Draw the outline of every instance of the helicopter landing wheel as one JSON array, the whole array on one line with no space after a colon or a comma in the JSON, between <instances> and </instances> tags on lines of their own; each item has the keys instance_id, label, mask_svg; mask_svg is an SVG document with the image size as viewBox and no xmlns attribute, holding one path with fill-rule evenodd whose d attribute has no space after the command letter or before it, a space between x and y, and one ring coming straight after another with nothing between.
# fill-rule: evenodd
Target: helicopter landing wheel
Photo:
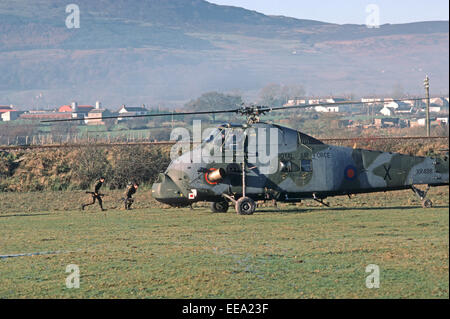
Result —
<instances>
[{"instance_id":1,"label":"helicopter landing wheel","mask_svg":"<svg viewBox=\"0 0 450 319\"><path fill-rule=\"evenodd\" d=\"M214 213L225 213L227 212L229 208L229 203L226 201L222 201L224 202L212 202L211 205L211 211Z\"/></svg>"},{"instance_id":2,"label":"helicopter landing wheel","mask_svg":"<svg viewBox=\"0 0 450 319\"><path fill-rule=\"evenodd\" d=\"M422 203L422 207L425 208L431 208L433 205L432 201L429 199L425 199L427 200L423 200Z\"/></svg>"},{"instance_id":3,"label":"helicopter landing wheel","mask_svg":"<svg viewBox=\"0 0 450 319\"><path fill-rule=\"evenodd\" d=\"M255 212L256 206L255 202L250 198L248 197L242 197L236 202L235 207L236 213L240 215L251 215Z\"/></svg>"}]
</instances>

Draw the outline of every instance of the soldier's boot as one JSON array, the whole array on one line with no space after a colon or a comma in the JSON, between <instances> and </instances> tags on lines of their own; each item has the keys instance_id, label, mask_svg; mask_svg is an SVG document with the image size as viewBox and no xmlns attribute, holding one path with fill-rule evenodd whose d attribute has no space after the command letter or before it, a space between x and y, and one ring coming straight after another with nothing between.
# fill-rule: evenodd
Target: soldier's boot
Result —
<instances>
[{"instance_id":1,"label":"soldier's boot","mask_svg":"<svg viewBox=\"0 0 450 319\"><path fill-rule=\"evenodd\" d=\"M82 204L81 209L84 211L86 207L92 205L92 203L88 203L90 204Z\"/></svg>"}]
</instances>

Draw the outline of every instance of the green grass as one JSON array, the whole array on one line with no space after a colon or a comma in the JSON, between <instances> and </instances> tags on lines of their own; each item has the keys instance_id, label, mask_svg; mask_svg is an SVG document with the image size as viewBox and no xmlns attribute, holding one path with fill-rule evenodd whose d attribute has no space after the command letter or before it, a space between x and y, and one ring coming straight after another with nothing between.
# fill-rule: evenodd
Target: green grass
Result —
<instances>
[{"instance_id":1,"label":"green grass","mask_svg":"<svg viewBox=\"0 0 450 319\"><path fill-rule=\"evenodd\" d=\"M120 197L120 192L111 192L105 203L109 209L105 215L92 205L85 213L74 209L86 197L82 192L36 193L17 194L0 193L0 255L49 251L64 251L58 254L0 259L0 298L254 298L449 298L448 245L449 225L448 188L444 187L430 190L430 197L438 207L425 210L420 207L412 192L397 192L358 196L352 200L345 197L330 198L331 208L322 208L311 202L294 205L283 205L278 209L271 207L262 207L252 216L238 216L231 210L226 214L213 214L203 205L191 209L164 209L149 199L149 190L139 191L135 210L128 212L118 209L113 199ZM71 263L80 267L81 281L79 289L69 289L65 287L66 267ZM380 266L380 289L365 288L366 267L369 263Z\"/></svg>"}]
</instances>

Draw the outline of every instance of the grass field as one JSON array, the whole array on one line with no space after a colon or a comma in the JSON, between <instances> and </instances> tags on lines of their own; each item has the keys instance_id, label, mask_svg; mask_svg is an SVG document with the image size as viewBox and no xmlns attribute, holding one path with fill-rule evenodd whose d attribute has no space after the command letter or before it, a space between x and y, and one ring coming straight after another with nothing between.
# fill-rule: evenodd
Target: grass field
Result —
<instances>
[{"instance_id":1,"label":"grass field","mask_svg":"<svg viewBox=\"0 0 450 319\"><path fill-rule=\"evenodd\" d=\"M429 196L434 202L435 208L423 210L411 191L404 191L358 196L351 200L346 197L329 198L332 208L322 208L311 202L294 205L282 205L278 208L262 207L252 216L238 216L231 210L226 214L212 214L207 207L199 205L193 209L165 209L149 199L150 191L139 190L135 210L128 212L119 209L116 199L120 197L120 192L111 192L105 199L108 211L101 213L95 205L84 212L76 209L87 196L81 192L0 193L0 255L55 251L60 253L42 255L0 258L0 298L449 298L449 225L448 186L430 190ZM366 276L365 267L374 263L380 267L380 289L368 289L365 284ZM77 264L80 270L80 289L66 289L66 267L70 264Z\"/></svg>"}]
</instances>

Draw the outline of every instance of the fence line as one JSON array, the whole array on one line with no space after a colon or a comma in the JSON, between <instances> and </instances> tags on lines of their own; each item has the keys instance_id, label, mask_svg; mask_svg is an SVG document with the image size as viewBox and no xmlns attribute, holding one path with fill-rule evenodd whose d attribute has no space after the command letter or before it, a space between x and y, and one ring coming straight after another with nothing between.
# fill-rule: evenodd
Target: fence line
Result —
<instances>
[{"instance_id":1,"label":"fence line","mask_svg":"<svg viewBox=\"0 0 450 319\"><path fill-rule=\"evenodd\" d=\"M0 137L0 150L7 150L37 148L54 148L75 147L100 146L104 147L113 146L138 145L172 145L176 143L175 141L159 141L152 139L150 135L142 132L127 132L127 135L115 136L111 136L111 134L103 135L94 135L90 134L85 136L75 135L54 135L50 134L27 136L16 136L13 140L9 137ZM325 143L336 145L345 145L346 143L384 141L424 140L448 140L449 136L434 136L430 137L422 136L414 136L412 137L368 137L346 138L317 138Z\"/></svg>"},{"instance_id":2,"label":"fence line","mask_svg":"<svg viewBox=\"0 0 450 319\"><path fill-rule=\"evenodd\" d=\"M147 134L143 132L128 132L124 134L113 135L110 133L104 134L97 134L93 133L85 134L67 134L63 135L47 134L42 134L23 136L16 136L12 137L8 136L0 136L0 146L26 146L49 145L81 144L92 143L109 143L140 142L156 142L157 140L153 138L150 133Z\"/></svg>"}]
</instances>

